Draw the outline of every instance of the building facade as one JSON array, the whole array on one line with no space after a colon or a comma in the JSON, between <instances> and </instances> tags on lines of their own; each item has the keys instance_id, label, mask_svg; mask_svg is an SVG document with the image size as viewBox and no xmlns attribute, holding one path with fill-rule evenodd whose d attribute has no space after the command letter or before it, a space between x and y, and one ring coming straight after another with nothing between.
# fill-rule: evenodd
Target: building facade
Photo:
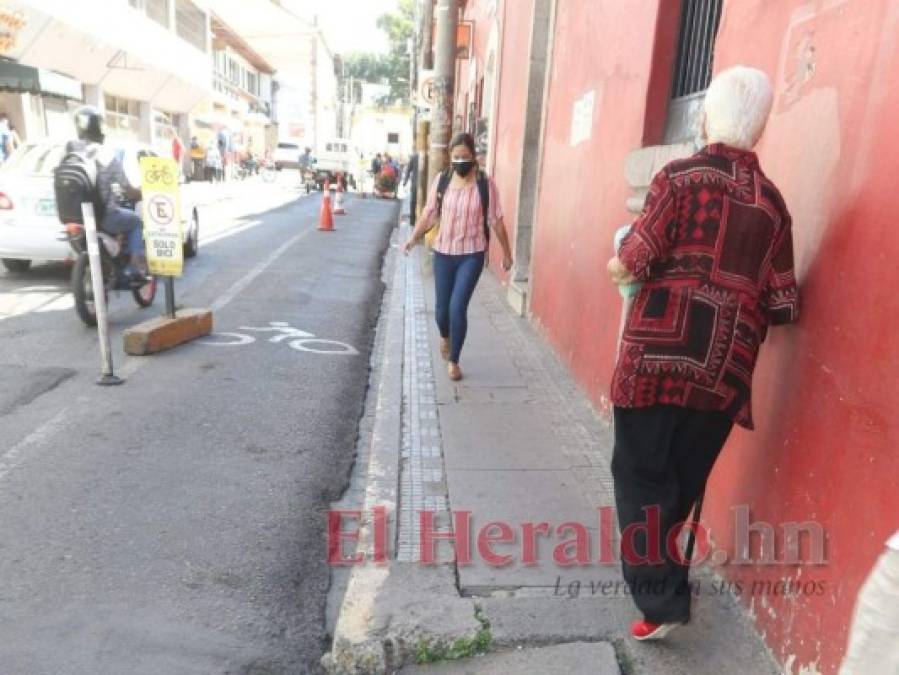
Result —
<instances>
[{"instance_id":1,"label":"building facade","mask_svg":"<svg viewBox=\"0 0 899 675\"><path fill-rule=\"evenodd\" d=\"M899 4L888 0L782 0L466 0L460 18L474 23L472 55L456 64L455 127L477 132L488 149L488 167L497 181L515 246L515 266L509 275L493 269L507 284L510 302L536 324L604 416L610 416L609 387L615 358L621 301L606 272L614 231L640 208L650 177L669 160L693 152L696 120L710 76L739 63L764 69L775 87L774 109L757 151L764 171L780 188L792 213L797 271L802 290L803 316L798 326L771 330L754 378L756 432L734 431L712 477L703 514L717 546L730 553L730 562L713 570L729 581L786 673L834 673L841 659L856 593L889 535L899 527L899 456L894 452L899 430L892 414L899 401L888 374L899 353L888 297L899 275L889 261L898 239L892 229L890 184L899 166L899 126L891 117L899 102ZM807 523L795 563L783 528ZM818 526L826 536L822 557L815 538Z\"/></svg>"},{"instance_id":2,"label":"building facade","mask_svg":"<svg viewBox=\"0 0 899 675\"><path fill-rule=\"evenodd\" d=\"M230 26L214 13L211 17L211 70L212 94L192 109L190 117L190 139L196 139L202 148L221 139L229 151L239 158L249 153L259 156L274 148L270 138L274 112L274 68L260 55Z\"/></svg>"},{"instance_id":3,"label":"building facade","mask_svg":"<svg viewBox=\"0 0 899 675\"><path fill-rule=\"evenodd\" d=\"M35 69L48 80L29 90L7 91L2 100L12 120L20 120L23 138L72 137L71 110L84 101L107 112L108 132L111 137L145 142L165 151L171 147L171 136L177 129L183 137L187 132L187 113L211 92L209 15L202 0L109 0L105 2L70 3L63 0L4 0L0 5L0 32L6 36L0 43L1 56L21 67Z\"/></svg>"}]
</instances>

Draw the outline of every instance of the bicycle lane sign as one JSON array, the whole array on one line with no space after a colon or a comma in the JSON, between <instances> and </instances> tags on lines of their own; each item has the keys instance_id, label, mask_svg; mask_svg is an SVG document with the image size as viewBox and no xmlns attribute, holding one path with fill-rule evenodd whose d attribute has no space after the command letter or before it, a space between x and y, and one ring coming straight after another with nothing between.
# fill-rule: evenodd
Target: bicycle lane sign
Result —
<instances>
[{"instance_id":1,"label":"bicycle lane sign","mask_svg":"<svg viewBox=\"0 0 899 675\"><path fill-rule=\"evenodd\" d=\"M142 157L140 161L143 201L143 219L147 261L151 275L179 277L183 274L183 250L179 198L178 171L176 162L171 159L155 157Z\"/></svg>"}]
</instances>

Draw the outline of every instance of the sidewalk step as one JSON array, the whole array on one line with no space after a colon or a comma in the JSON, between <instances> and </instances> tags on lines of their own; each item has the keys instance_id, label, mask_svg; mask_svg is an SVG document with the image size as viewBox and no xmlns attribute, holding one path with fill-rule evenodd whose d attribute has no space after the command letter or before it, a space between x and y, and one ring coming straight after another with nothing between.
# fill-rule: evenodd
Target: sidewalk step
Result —
<instances>
[{"instance_id":1,"label":"sidewalk step","mask_svg":"<svg viewBox=\"0 0 899 675\"><path fill-rule=\"evenodd\" d=\"M508 652L491 654L458 661L431 665L406 667L399 671L401 675L547 675L554 673L563 673L567 675L619 675L620 671L613 647L607 642L577 642L552 646L512 650Z\"/></svg>"}]
</instances>

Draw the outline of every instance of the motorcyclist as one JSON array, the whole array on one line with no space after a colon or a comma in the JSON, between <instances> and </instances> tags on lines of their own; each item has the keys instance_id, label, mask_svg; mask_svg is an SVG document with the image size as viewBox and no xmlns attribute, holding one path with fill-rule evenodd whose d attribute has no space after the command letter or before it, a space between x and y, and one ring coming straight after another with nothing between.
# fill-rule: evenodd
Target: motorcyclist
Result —
<instances>
[{"instance_id":1,"label":"motorcyclist","mask_svg":"<svg viewBox=\"0 0 899 675\"><path fill-rule=\"evenodd\" d=\"M142 198L140 188L128 178L122 162L108 147L103 146L105 137L102 112L91 106L83 106L75 111L75 124L78 140L67 143L66 152L80 151L95 159L97 166L97 187L102 202L105 206L105 212L99 227L109 234L127 234L127 249L130 254L131 263L125 270L126 276L137 282L147 275L147 269L141 217L133 209L123 207L127 203L138 203Z\"/></svg>"},{"instance_id":2,"label":"motorcyclist","mask_svg":"<svg viewBox=\"0 0 899 675\"><path fill-rule=\"evenodd\" d=\"M299 166L301 174L310 169L312 165L311 147L306 147L303 154L302 153L299 159Z\"/></svg>"}]
</instances>

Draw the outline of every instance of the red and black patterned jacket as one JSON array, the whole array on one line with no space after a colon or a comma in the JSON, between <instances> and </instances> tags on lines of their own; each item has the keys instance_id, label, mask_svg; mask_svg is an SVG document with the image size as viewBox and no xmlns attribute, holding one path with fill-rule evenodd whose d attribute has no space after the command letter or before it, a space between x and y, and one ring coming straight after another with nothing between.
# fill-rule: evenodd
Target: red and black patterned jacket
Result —
<instances>
[{"instance_id":1,"label":"red and black patterned jacket","mask_svg":"<svg viewBox=\"0 0 899 675\"><path fill-rule=\"evenodd\" d=\"M761 171L756 154L715 143L687 159L671 162L654 177L643 210L620 247L619 259L643 284L628 313L612 385L612 399L615 406L630 407L670 404L696 409L724 411L739 425L752 429L751 382L759 348L765 338L768 325L794 322L798 317L798 292L795 279L790 215L778 190Z\"/></svg>"}]
</instances>

